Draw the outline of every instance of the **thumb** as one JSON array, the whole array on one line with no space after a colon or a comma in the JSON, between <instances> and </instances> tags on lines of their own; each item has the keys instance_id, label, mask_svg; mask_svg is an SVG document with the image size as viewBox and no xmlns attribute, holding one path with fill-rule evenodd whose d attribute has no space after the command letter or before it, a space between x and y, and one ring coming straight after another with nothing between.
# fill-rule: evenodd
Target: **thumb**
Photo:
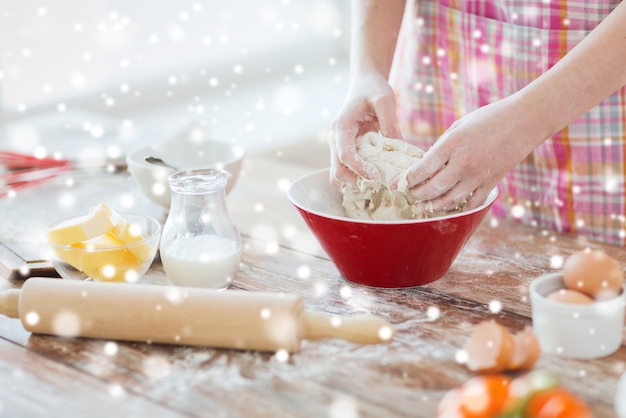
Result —
<instances>
[{"instance_id":1,"label":"thumb","mask_svg":"<svg viewBox=\"0 0 626 418\"><path fill-rule=\"evenodd\" d=\"M380 133L384 136L389 138L402 139L402 134L397 119L395 101L395 99L392 94L391 96L387 96L377 102L375 109L379 124Z\"/></svg>"}]
</instances>

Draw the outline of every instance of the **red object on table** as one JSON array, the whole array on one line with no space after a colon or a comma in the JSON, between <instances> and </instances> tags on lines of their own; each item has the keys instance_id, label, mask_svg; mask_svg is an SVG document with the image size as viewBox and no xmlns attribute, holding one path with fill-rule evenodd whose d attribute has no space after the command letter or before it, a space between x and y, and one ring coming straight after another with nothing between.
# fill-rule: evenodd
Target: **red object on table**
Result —
<instances>
[{"instance_id":1,"label":"red object on table","mask_svg":"<svg viewBox=\"0 0 626 418\"><path fill-rule=\"evenodd\" d=\"M13 191L45 182L72 168L71 164L69 160L46 157L40 158L35 156L9 151L0 151L0 164L10 171L0 174L0 197L4 197Z\"/></svg>"}]
</instances>

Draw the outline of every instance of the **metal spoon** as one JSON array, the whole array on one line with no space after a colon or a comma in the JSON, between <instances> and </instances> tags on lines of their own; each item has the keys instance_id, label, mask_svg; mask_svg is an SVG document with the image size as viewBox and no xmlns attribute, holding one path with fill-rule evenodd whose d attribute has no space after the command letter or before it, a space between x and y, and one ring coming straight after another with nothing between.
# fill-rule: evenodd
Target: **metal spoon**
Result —
<instances>
[{"instance_id":1,"label":"metal spoon","mask_svg":"<svg viewBox=\"0 0 626 418\"><path fill-rule=\"evenodd\" d=\"M143 159L147 162L151 164L158 165L178 171L179 170L178 168L171 165L162 160L161 158L153 156L147 156Z\"/></svg>"}]
</instances>

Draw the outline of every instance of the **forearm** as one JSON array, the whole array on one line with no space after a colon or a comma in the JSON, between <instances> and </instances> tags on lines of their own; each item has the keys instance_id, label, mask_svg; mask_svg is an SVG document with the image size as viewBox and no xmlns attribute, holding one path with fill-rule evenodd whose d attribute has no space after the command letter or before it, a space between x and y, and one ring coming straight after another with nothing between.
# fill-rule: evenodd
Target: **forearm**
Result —
<instances>
[{"instance_id":1,"label":"forearm","mask_svg":"<svg viewBox=\"0 0 626 418\"><path fill-rule=\"evenodd\" d=\"M626 5L622 2L595 29L552 68L517 94L521 108L526 109L533 121L536 131L536 146L586 112L605 98L626 84Z\"/></svg>"},{"instance_id":2,"label":"forearm","mask_svg":"<svg viewBox=\"0 0 626 418\"><path fill-rule=\"evenodd\" d=\"M382 74L385 78L389 75L405 5L405 0L352 0L352 34L351 57L351 75L375 73Z\"/></svg>"}]
</instances>

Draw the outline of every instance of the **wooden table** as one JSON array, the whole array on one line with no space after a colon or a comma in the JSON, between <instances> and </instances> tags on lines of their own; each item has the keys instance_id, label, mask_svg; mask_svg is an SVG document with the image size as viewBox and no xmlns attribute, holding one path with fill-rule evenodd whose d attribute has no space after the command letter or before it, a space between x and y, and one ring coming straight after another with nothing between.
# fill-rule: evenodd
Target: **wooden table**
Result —
<instances>
[{"instance_id":1,"label":"wooden table","mask_svg":"<svg viewBox=\"0 0 626 418\"><path fill-rule=\"evenodd\" d=\"M488 216L441 281L418 288L390 290L361 287L343 279L286 198L285 187L295 177L326 164L325 155L296 164L297 156L309 155L307 148L289 152L247 157L240 181L228 198L230 210L244 238L243 262L232 287L251 291L287 292L303 296L307 308L333 314L368 312L386 317L398 330L392 343L364 347L340 340L305 341L301 352L284 358L273 353L60 338L26 333L18 320L0 317L0 415L9 417L434 417L436 406L445 392L474 376L454 360L475 324L492 317L515 332L531 322L528 283L535 277L550 271L553 257L564 257L586 246L602 249L626 266L626 255L621 249L510 222L497 222ZM576 361L543 354L535 367L557 373L565 386L592 405L596 417L616 417L612 403L618 378L626 369L626 347L611 356L593 361ZM34 231L56 214L41 210L42 205L53 206L68 186L58 181L0 202L0 212L10 213L13 219L6 219L1 240L21 244L15 235L8 236L6 222ZM127 196L132 185L125 174L77 180L72 190L90 196L79 204L89 207L97 197L108 196L114 205L123 201L115 193ZM167 285L167 279L158 261L152 267L144 281ZM21 287L23 280L0 280L3 289ZM489 302L500 301L502 309L492 313ZM160 208L137 203L137 208L160 212ZM98 193L88 191L96 184L102 185Z\"/></svg>"}]
</instances>

